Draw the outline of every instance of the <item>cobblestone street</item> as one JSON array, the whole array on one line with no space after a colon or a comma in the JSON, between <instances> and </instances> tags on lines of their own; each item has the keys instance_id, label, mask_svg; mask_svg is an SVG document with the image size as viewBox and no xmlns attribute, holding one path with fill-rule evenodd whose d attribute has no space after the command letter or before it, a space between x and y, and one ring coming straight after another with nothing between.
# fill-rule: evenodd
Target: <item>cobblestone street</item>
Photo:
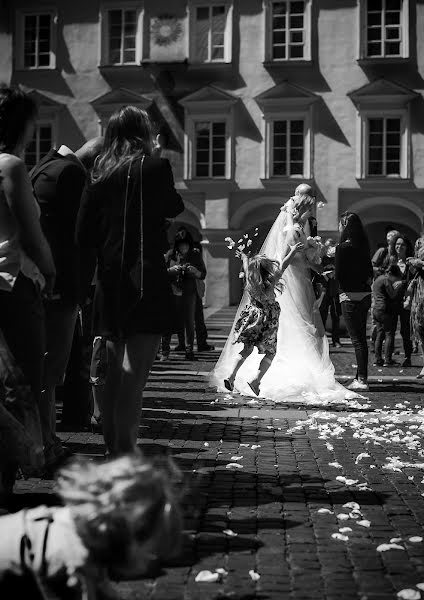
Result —
<instances>
[{"instance_id":1,"label":"cobblestone street","mask_svg":"<svg viewBox=\"0 0 424 600\"><path fill-rule=\"evenodd\" d=\"M208 316L208 329L216 351L199 355L197 362L185 362L182 354L171 354L170 362L156 363L145 394L140 435L142 446L147 453L170 452L185 474L188 492L185 502L186 547L181 560L142 580L118 584L123 599L176 600L250 600L317 599L336 600L419 599L424 593L424 555L424 435L423 384L415 379L422 358L414 353L412 369L371 367L369 402L335 406L277 405L229 394L218 394L208 387L207 373L211 370L228 335L235 309L224 309ZM86 433L60 433L63 440L78 454L102 456L102 436ZM51 480L18 481L17 490L24 505L49 501L53 485ZM352 347L345 338L342 348L331 353L341 382L353 377L355 360ZM195 581L201 571L209 571L210 582ZM402 354L394 358L402 362Z\"/></svg>"}]
</instances>

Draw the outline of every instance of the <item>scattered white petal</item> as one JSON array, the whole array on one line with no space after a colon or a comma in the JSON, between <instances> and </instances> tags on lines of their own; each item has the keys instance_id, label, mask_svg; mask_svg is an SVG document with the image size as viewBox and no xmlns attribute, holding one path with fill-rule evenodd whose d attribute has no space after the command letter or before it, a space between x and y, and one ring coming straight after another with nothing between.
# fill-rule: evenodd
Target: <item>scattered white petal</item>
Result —
<instances>
[{"instance_id":1,"label":"scattered white petal","mask_svg":"<svg viewBox=\"0 0 424 600\"><path fill-rule=\"evenodd\" d=\"M223 534L229 537L235 537L239 535L230 529L225 529L224 531L223 529Z\"/></svg>"},{"instance_id":2,"label":"scattered white petal","mask_svg":"<svg viewBox=\"0 0 424 600\"><path fill-rule=\"evenodd\" d=\"M412 589L404 589L397 593L397 597L402 600L418 600L422 597L419 591Z\"/></svg>"},{"instance_id":3,"label":"scattered white petal","mask_svg":"<svg viewBox=\"0 0 424 600\"><path fill-rule=\"evenodd\" d=\"M337 515L337 519L342 520L347 520L349 519L349 515L348 515L344 513L341 513Z\"/></svg>"},{"instance_id":4,"label":"scattered white petal","mask_svg":"<svg viewBox=\"0 0 424 600\"><path fill-rule=\"evenodd\" d=\"M353 528L347 527L341 527L343 528L339 528L339 532L343 534L346 533L354 531L351 529Z\"/></svg>"},{"instance_id":5,"label":"scattered white petal","mask_svg":"<svg viewBox=\"0 0 424 600\"><path fill-rule=\"evenodd\" d=\"M360 510L360 506L358 503L354 502L348 502L343 505L343 508L348 508L355 511L359 511Z\"/></svg>"},{"instance_id":6,"label":"scattered white petal","mask_svg":"<svg viewBox=\"0 0 424 600\"><path fill-rule=\"evenodd\" d=\"M232 456L231 459L233 461L238 461L243 459L243 456Z\"/></svg>"},{"instance_id":7,"label":"scattered white petal","mask_svg":"<svg viewBox=\"0 0 424 600\"><path fill-rule=\"evenodd\" d=\"M218 572L212 573L213 572L207 570L203 570L198 573L195 579L196 582L208 583L212 582L216 582L219 580L220 576Z\"/></svg>"},{"instance_id":8,"label":"scattered white petal","mask_svg":"<svg viewBox=\"0 0 424 600\"><path fill-rule=\"evenodd\" d=\"M390 539L390 543L396 543L394 544L401 542L402 542L402 538L400 537L396 537L398 538L392 538Z\"/></svg>"},{"instance_id":9,"label":"scattered white petal","mask_svg":"<svg viewBox=\"0 0 424 600\"><path fill-rule=\"evenodd\" d=\"M256 572L253 570L249 570L249 575L253 581L258 581L260 579L260 575Z\"/></svg>"},{"instance_id":10,"label":"scattered white petal","mask_svg":"<svg viewBox=\"0 0 424 600\"><path fill-rule=\"evenodd\" d=\"M238 469L242 469L243 467L244 466L237 463L229 463L226 465L226 469L231 469L235 470Z\"/></svg>"},{"instance_id":11,"label":"scattered white petal","mask_svg":"<svg viewBox=\"0 0 424 600\"><path fill-rule=\"evenodd\" d=\"M336 462L331 462L333 463L328 463L330 467L331 466L335 468L342 469L343 467L340 463Z\"/></svg>"},{"instance_id":12,"label":"scattered white petal","mask_svg":"<svg viewBox=\"0 0 424 600\"><path fill-rule=\"evenodd\" d=\"M394 549L399 550L403 550L405 549L401 546L395 543L391 543L387 544L388 543L384 543L380 545L379 545L376 550L379 552L383 552L388 551Z\"/></svg>"},{"instance_id":13,"label":"scattered white petal","mask_svg":"<svg viewBox=\"0 0 424 600\"><path fill-rule=\"evenodd\" d=\"M317 512L321 514L334 514L333 511L330 510L326 508L319 508Z\"/></svg>"},{"instance_id":14,"label":"scattered white petal","mask_svg":"<svg viewBox=\"0 0 424 600\"><path fill-rule=\"evenodd\" d=\"M369 528L371 524L369 520L364 520L366 519L358 521L357 520L357 525L359 525L363 527Z\"/></svg>"},{"instance_id":15,"label":"scattered white petal","mask_svg":"<svg viewBox=\"0 0 424 600\"><path fill-rule=\"evenodd\" d=\"M336 480L346 484L348 486L354 485L354 484L358 483L358 480L356 480L350 479L342 476L338 476L337 475Z\"/></svg>"},{"instance_id":16,"label":"scattered white petal","mask_svg":"<svg viewBox=\"0 0 424 600\"><path fill-rule=\"evenodd\" d=\"M240 447L249 447L249 444L245 443L240 443Z\"/></svg>"},{"instance_id":17,"label":"scattered white petal","mask_svg":"<svg viewBox=\"0 0 424 600\"><path fill-rule=\"evenodd\" d=\"M209 443L208 442L204 442L204 446L207 447L209 447Z\"/></svg>"},{"instance_id":18,"label":"scattered white petal","mask_svg":"<svg viewBox=\"0 0 424 600\"><path fill-rule=\"evenodd\" d=\"M254 405L259 404L259 401L254 399L250 400L246 403L249 405Z\"/></svg>"},{"instance_id":19,"label":"scattered white petal","mask_svg":"<svg viewBox=\"0 0 424 600\"><path fill-rule=\"evenodd\" d=\"M409 538L409 541L413 543L419 543L423 541L423 538L420 536L413 536Z\"/></svg>"},{"instance_id":20,"label":"scattered white petal","mask_svg":"<svg viewBox=\"0 0 424 600\"><path fill-rule=\"evenodd\" d=\"M228 575L228 573L225 569L221 568L218 568L214 571L220 575L224 576L224 577Z\"/></svg>"},{"instance_id":21,"label":"scattered white petal","mask_svg":"<svg viewBox=\"0 0 424 600\"><path fill-rule=\"evenodd\" d=\"M424 583L417 583L416 586L418 589L423 590L424 590Z\"/></svg>"},{"instance_id":22,"label":"scattered white petal","mask_svg":"<svg viewBox=\"0 0 424 600\"><path fill-rule=\"evenodd\" d=\"M255 450L261 447L260 445L252 445L251 448L253 450Z\"/></svg>"},{"instance_id":23,"label":"scattered white petal","mask_svg":"<svg viewBox=\"0 0 424 600\"><path fill-rule=\"evenodd\" d=\"M347 541L349 540L348 536L344 535L340 533L334 533L330 536L334 539L336 539L342 541Z\"/></svg>"},{"instance_id":24,"label":"scattered white petal","mask_svg":"<svg viewBox=\"0 0 424 600\"><path fill-rule=\"evenodd\" d=\"M358 462L365 458L370 458L370 455L367 453L361 453L356 457L355 461L355 465L356 464L360 463Z\"/></svg>"}]
</instances>

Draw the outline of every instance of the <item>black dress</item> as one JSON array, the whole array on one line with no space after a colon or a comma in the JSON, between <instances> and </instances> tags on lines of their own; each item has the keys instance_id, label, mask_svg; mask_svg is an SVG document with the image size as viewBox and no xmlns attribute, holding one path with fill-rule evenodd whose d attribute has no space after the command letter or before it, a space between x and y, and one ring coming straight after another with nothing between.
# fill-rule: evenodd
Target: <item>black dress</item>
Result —
<instances>
[{"instance_id":1,"label":"black dress","mask_svg":"<svg viewBox=\"0 0 424 600\"><path fill-rule=\"evenodd\" d=\"M133 161L130 171L126 219L124 211L128 166L100 183L87 185L82 197L76 230L76 241L80 248L95 248L97 252L97 281L93 313L93 334L117 338L137 333L165 334L174 331L176 322L174 300L164 258L167 248L166 219L175 217L184 210L182 199L176 191L169 161L165 159L146 157L143 166L143 223L144 251L143 272L144 292L140 300L140 290L131 276L140 255L140 158ZM126 227L125 245L124 240L124 220Z\"/></svg>"}]
</instances>

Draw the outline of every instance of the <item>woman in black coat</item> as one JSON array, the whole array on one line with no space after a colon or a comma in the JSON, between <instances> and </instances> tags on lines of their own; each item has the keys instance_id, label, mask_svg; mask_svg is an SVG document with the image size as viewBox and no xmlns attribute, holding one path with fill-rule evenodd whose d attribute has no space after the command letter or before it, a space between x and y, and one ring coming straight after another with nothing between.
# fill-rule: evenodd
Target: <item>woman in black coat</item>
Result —
<instances>
[{"instance_id":1,"label":"woman in black coat","mask_svg":"<svg viewBox=\"0 0 424 600\"><path fill-rule=\"evenodd\" d=\"M355 351L357 366L357 372L354 380L347 388L358 391L368 391L368 350L366 334L367 315L371 305L371 286L373 275L368 239L359 216L354 213L346 212L341 215L339 226L339 230L341 234L340 242L336 250L335 263L335 277L339 286L341 309L344 320Z\"/></svg>"},{"instance_id":2,"label":"woman in black coat","mask_svg":"<svg viewBox=\"0 0 424 600\"><path fill-rule=\"evenodd\" d=\"M173 296L164 259L167 244L166 235L166 219L175 217L185 209L180 195L176 192L169 161L152 157L154 144L151 124L146 112L130 105L116 111L110 119L105 134L104 148L93 171L91 181L83 195L77 222L76 237L80 248L95 249L97 253L97 281L93 313L93 334L107 339L107 372L101 408L104 438L108 451L113 454L133 451L137 441L141 395L159 346L161 335L171 332L175 327L175 310Z\"/></svg>"}]
</instances>

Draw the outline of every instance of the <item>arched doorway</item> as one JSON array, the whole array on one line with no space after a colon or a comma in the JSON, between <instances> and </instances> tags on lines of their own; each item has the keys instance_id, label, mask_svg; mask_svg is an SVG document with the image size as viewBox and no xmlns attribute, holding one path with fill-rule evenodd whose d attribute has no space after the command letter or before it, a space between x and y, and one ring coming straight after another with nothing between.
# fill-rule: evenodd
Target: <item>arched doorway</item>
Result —
<instances>
[{"instance_id":1,"label":"arched doorway","mask_svg":"<svg viewBox=\"0 0 424 600\"><path fill-rule=\"evenodd\" d=\"M396 229L409 238L412 244L420 234L422 229L423 212L416 204L403 198L383 197L371 198L359 200L347 208L360 216L368 234L372 253L382 244L386 244L386 234L389 229Z\"/></svg>"}]
</instances>

